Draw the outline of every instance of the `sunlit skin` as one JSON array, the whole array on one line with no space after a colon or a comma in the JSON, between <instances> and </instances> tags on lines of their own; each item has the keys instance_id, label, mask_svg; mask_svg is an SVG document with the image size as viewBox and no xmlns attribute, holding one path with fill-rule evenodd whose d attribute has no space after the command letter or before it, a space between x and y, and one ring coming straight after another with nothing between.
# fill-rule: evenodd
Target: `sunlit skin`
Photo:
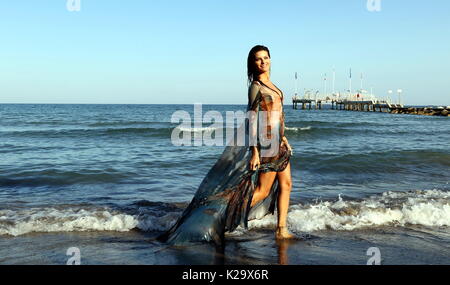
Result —
<instances>
[{"instance_id":1,"label":"sunlit skin","mask_svg":"<svg viewBox=\"0 0 450 285\"><path fill-rule=\"evenodd\" d=\"M278 220L276 234L276 239L285 239L295 237L287 231L287 215L290 198L290 194L292 187L292 183L290 167L290 162L282 172L268 172L259 174L259 181L254 193L254 194L251 204L251 208L260 201L264 199L268 196L273 183L276 177L278 178L280 189L277 204ZM255 65L257 69L257 73L255 77L274 90L279 90L270 81L270 69L271 61L267 51L262 50L257 52L255 55ZM251 170L256 170L260 163L258 149L254 146L252 149L252 156L249 166ZM281 99L278 103L279 107L275 106L274 110L281 110ZM287 139L284 136L283 139L290 150L290 148Z\"/></svg>"}]
</instances>

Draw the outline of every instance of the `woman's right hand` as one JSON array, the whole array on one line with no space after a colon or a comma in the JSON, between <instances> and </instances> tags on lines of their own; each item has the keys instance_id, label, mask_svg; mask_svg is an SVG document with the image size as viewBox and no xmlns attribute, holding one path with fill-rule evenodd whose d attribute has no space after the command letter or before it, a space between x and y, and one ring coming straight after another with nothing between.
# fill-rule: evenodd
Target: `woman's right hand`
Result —
<instances>
[{"instance_id":1,"label":"woman's right hand","mask_svg":"<svg viewBox=\"0 0 450 285\"><path fill-rule=\"evenodd\" d=\"M293 155L293 150L288 141L286 137L284 136L283 135L283 140L285 143L287 147L289 152L290 152L291 156Z\"/></svg>"},{"instance_id":2,"label":"woman's right hand","mask_svg":"<svg viewBox=\"0 0 450 285\"><path fill-rule=\"evenodd\" d=\"M254 171L259 167L260 163L259 155L255 154L253 154L251 159L249 165L250 170Z\"/></svg>"}]
</instances>

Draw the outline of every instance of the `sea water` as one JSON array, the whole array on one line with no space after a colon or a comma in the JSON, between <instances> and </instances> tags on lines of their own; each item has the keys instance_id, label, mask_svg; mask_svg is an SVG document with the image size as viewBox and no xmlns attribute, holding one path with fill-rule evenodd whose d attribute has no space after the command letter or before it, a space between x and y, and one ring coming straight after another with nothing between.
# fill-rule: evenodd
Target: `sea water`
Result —
<instances>
[{"instance_id":1,"label":"sea water","mask_svg":"<svg viewBox=\"0 0 450 285\"><path fill-rule=\"evenodd\" d=\"M171 122L172 113L181 110L194 114L194 105L0 104L0 264L65 264L68 258L67 250L74 247L80 250L81 264L287 264L366 264L367 248L379 247L383 264L450 264L450 120L446 117L439 117L336 110L295 110L285 104L286 135L295 152L291 162L293 186L288 219L289 229L304 240L287 244L276 243L273 233L277 217L271 215L249 222L249 231L239 228L226 236L227 243L224 255L219 255L207 246L173 249L154 241L154 237L172 225L190 201L203 178L222 152L224 146L174 146L171 141L172 131L180 125ZM214 110L224 114L228 111L245 111L245 105L203 105L203 112ZM192 133L211 131L210 123L182 130Z\"/></svg>"}]
</instances>

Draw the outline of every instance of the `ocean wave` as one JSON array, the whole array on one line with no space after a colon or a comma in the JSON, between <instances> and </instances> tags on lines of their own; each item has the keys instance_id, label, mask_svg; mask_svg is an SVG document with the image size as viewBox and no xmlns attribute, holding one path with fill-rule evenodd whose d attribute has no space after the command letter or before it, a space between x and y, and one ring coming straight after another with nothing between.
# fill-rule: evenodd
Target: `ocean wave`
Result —
<instances>
[{"instance_id":1,"label":"ocean wave","mask_svg":"<svg viewBox=\"0 0 450 285\"><path fill-rule=\"evenodd\" d=\"M186 132L211 132L224 128L207 127L194 127L190 128L184 127L176 127L179 131Z\"/></svg>"},{"instance_id":2,"label":"ocean wave","mask_svg":"<svg viewBox=\"0 0 450 285\"><path fill-rule=\"evenodd\" d=\"M316 127L318 126L309 126L304 127L285 127L285 130L291 138L310 139L324 139L322 138L328 139L336 137L345 137L353 135L360 135L367 131L361 131L356 129L346 128L338 128L326 126ZM290 123L289 126L293 126Z\"/></svg>"},{"instance_id":3,"label":"ocean wave","mask_svg":"<svg viewBox=\"0 0 450 285\"><path fill-rule=\"evenodd\" d=\"M41 129L21 130L5 131L1 132L4 136L21 137L29 137L38 138L42 137L51 138L65 138L70 137L74 138L102 136L117 136L121 135L134 136L146 136L170 138L172 132L176 129L183 132L191 132L189 133L201 132L226 131L227 127L226 126L218 128L214 127L191 127L169 126L141 127L135 126L137 127L119 127L97 128L67 128L63 129L59 128L51 129Z\"/></svg>"},{"instance_id":4,"label":"ocean wave","mask_svg":"<svg viewBox=\"0 0 450 285\"><path fill-rule=\"evenodd\" d=\"M300 204L291 206L288 215L288 222L290 229L297 233L318 231L325 230L339 230L348 231L386 226L397 226L406 227L410 225L420 225L430 227L446 227L450 226L450 192L437 190L427 190L425 191L391 192L391 191L359 201L347 201L340 197L335 201L323 201L312 204ZM249 222L249 228L263 228L276 226L276 215L269 215L260 220L254 220ZM239 228L238 233L243 230Z\"/></svg>"},{"instance_id":5,"label":"ocean wave","mask_svg":"<svg viewBox=\"0 0 450 285\"><path fill-rule=\"evenodd\" d=\"M312 128L311 126L307 126L305 127L285 127L285 131L294 131L292 132L304 131L311 130Z\"/></svg>"},{"instance_id":6,"label":"ocean wave","mask_svg":"<svg viewBox=\"0 0 450 285\"><path fill-rule=\"evenodd\" d=\"M75 207L75 208L58 209L50 206L50 208L36 208L16 210L0 210L0 235L6 235L17 236L34 232L57 232L90 231L128 231L134 228L139 224L136 218L131 215L121 213L104 208L95 209Z\"/></svg>"},{"instance_id":7,"label":"ocean wave","mask_svg":"<svg viewBox=\"0 0 450 285\"><path fill-rule=\"evenodd\" d=\"M420 225L428 227L450 227L450 191L445 191L434 189L403 192L388 192L359 200L347 200L339 196L337 200L292 205L289 210L288 217L288 223L292 231L299 233L327 230L347 231L376 228L384 226L394 226L407 227L411 225ZM63 232L86 231L117 231L121 232L136 229L143 231L165 231L178 219L185 205L140 201L124 209L120 210L94 206L60 206L25 209L6 209L0 210L0 235L6 235L17 236L34 232ZM268 215L262 219L249 221L249 229L274 228L277 222L276 215ZM226 235L239 235L246 232L239 226L235 231Z\"/></svg>"},{"instance_id":8,"label":"ocean wave","mask_svg":"<svg viewBox=\"0 0 450 285\"><path fill-rule=\"evenodd\" d=\"M39 129L15 131L8 131L2 132L4 136L21 137L28 137L39 138L43 137L48 138L63 138L70 137L77 138L84 137L107 136L132 135L136 135L140 136L145 135L156 137L161 136L170 138L172 128L162 127L126 127L124 128L92 128L52 129Z\"/></svg>"},{"instance_id":9,"label":"ocean wave","mask_svg":"<svg viewBox=\"0 0 450 285\"><path fill-rule=\"evenodd\" d=\"M191 127L178 126L170 123L154 122L140 122L107 122L95 123L84 126L56 126L53 128L13 128L0 131L0 135L5 137L28 138L80 138L104 136L141 136L146 137L151 136L157 138L170 138L172 132L177 129L180 131L193 133L204 132L224 131L229 128L227 125L216 127L211 126ZM285 131L294 138L298 136L303 138L320 139L324 138L328 139L333 137L371 135L393 136L416 135L415 130L411 129L385 128L368 128L367 125L355 123L327 123L323 122L319 123L309 122L298 123L294 122L286 122ZM429 134L434 135L432 129L430 132L422 131L420 135L424 136ZM242 125L233 125L236 129Z\"/></svg>"}]
</instances>

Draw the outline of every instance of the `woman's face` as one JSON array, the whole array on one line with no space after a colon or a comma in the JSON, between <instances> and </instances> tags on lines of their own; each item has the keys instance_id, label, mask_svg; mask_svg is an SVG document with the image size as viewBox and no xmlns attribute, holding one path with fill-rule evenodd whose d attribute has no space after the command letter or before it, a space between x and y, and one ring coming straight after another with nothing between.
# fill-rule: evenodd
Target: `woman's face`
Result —
<instances>
[{"instance_id":1,"label":"woman's face","mask_svg":"<svg viewBox=\"0 0 450 285\"><path fill-rule=\"evenodd\" d=\"M261 73L268 72L270 69L270 58L267 52L268 51L263 50L255 53L255 62L256 68L260 74Z\"/></svg>"}]
</instances>

